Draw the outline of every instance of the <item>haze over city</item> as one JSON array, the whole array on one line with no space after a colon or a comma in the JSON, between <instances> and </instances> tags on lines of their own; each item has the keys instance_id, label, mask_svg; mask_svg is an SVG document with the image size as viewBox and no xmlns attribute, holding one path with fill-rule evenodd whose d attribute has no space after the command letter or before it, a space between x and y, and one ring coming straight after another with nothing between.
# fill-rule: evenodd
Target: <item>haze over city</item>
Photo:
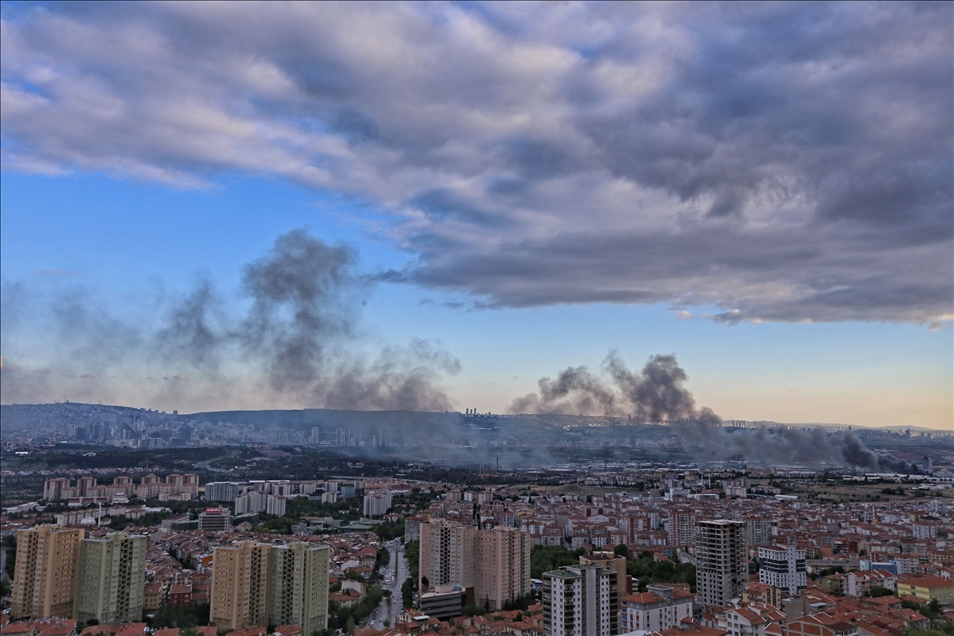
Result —
<instances>
[{"instance_id":1,"label":"haze over city","mask_svg":"<svg viewBox=\"0 0 954 636\"><path fill-rule=\"evenodd\" d=\"M344 409L582 414L669 420L714 416L734 420L916 427L949 431L954 427L954 162L954 74L951 3L921 4L323 4L12 4L2 4L2 172L0 176L2 403L99 402L173 411L322 407Z\"/></svg>"}]
</instances>

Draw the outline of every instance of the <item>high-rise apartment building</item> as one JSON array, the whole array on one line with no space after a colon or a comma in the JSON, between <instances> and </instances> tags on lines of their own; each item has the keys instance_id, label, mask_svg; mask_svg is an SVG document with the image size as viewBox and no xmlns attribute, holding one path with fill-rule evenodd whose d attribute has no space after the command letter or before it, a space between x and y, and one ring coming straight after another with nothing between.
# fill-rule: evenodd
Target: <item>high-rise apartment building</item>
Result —
<instances>
[{"instance_id":1,"label":"high-rise apartment building","mask_svg":"<svg viewBox=\"0 0 954 636\"><path fill-rule=\"evenodd\" d=\"M475 586L477 572L475 554L477 528L472 525L464 525L453 521L433 520L420 526L420 550L419 571L420 575L419 588L422 593L428 588L435 589L441 586L451 586L458 585L464 588Z\"/></svg>"},{"instance_id":2,"label":"high-rise apartment building","mask_svg":"<svg viewBox=\"0 0 954 636\"><path fill-rule=\"evenodd\" d=\"M774 524L772 520L760 518L744 518L745 526L745 537L746 545L751 547L772 545L777 539L773 534L774 530Z\"/></svg>"},{"instance_id":3,"label":"high-rise apartment building","mask_svg":"<svg viewBox=\"0 0 954 636\"><path fill-rule=\"evenodd\" d=\"M93 477L81 477L77 479L78 495L81 497L92 496L91 490L97 487L97 479Z\"/></svg>"},{"instance_id":4,"label":"high-rise apartment building","mask_svg":"<svg viewBox=\"0 0 954 636\"><path fill-rule=\"evenodd\" d=\"M807 587L806 561L806 550L800 550L794 545L779 545L774 548L759 547L758 554L760 562L759 575L760 583L787 590L790 595L796 595L799 590Z\"/></svg>"},{"instance_id":5,"label":"high-rise apartment building","mask_svg":"<svg viewBox=\"0 0 954 636\"><path fill-rule=\"evenodd\" d=\"M594 564L607 569L614 569L617 573L617 599L620 600L631 592L631 580L626 571L626 558L611 552L602 552L598 551L585 555L581 555L579 558L581 564Z\"/></svg>"},{"instance_id":6,"label":"high-rise apartment building","mask_svg":"<svg viewBox=\"0 0 954 636\"><path fill-rule=\"evenodd\" d=\"M87 538L82 541L76 602L76 619L82 623L94 618L102 624L140 621L143 614L147 537L139 535L128 535L122 531L97 538Z\"/></svg>"},{"instance_id":7,"label":"high-rise apartment building","mask_svg":"<svg viewBox=\"0 0 954 636\"><path fill-rule=\"evenodd\" d=\"M671 508L668 513L667 528L667 541L668 545L680 547L690 546L694 543L695 521L695 516L693 510L689 508Z\"/></svg>"},{"instance_id":8,"label":"high-rise apartment building","mask_svg":"<svg viewBox=\"0 0 954 636\"><path fill-rule=\"evenodd\" d=\"M592 564L568 566L543 574L544 636L613 636L618 633L618 628L616 571Z\"/></svg>"},{"instance_id":9,"label":"high-rise apartment building","mask_svg":"<svg viewBox=\"0 0 954 636\"><path fill-rule=\"evenodd\" d=\"M268 624L268 599L267 590L269 553L271 546L249 541L226 546L215 547L213 553L213 571L210 610L210 622L217 627L232 630L253 626L264 626Z\"/></svg>"},{"instance_id":10,"label":"high-rise apartment building","mask_svg":"<svg viewBox=\"0 0 954 636\"><path fill-rule=\"evenodd\" d=\"M744 537L745 522L719 519L698 521L696 537L696 563L698 596L705 607L725 607L730 605L732 599L741 597L743 589L747 581L746 548Z\"/></svg>"},{"instance_id":11,"label":"high-rise apartment building","mask_svg":"<svg viewBox=\"0 0 954 636\"><path fill-rule=\"evenodd\" d=\"M44 498L48 501L57 501L63 498L64 489L70 489L70 479L66 478L53 478L45 481L44 486Z\"/></svg>"},{"instance_id":12,"label":"high-rise apartment building","mask_svg":"<svg viewBox=\"0 0 954 636\"><path fill-rule=\"evenodd\" d=\"M13 618L36 619L51 617L72 618L75 610L74 603L81 545L85 535L84 529L66 528L50 525L41 525L33 528L19 531L17 537L17 548L12 593L11 613Z\"/></svg>"},{"instance_id":13,"label":"high-rise apartment building","mask_svg":"<svg viewBox=\"0 0 954 636\"><path fill-rule=\"evenodd\" d=\"M503 609L504 604L530 593L530 555L532 548L532 538L529 532L524 532L515 528L499 527L478 531L476 544L477 578L476 600L478 605L493 611Z\"/></svg>"},{"instance_id":14,"label":"high-rise apartment building","mask_svg":"<svg viewBox=\"0 0 954 636\"><path fill-rule=\"evenodd\" d=\"M392 497L390 491L384 490L375 490L365 494L363 502L363 512L366 517L376 517L383 516L391 508L392 502Z\"/></svg>"},{"instance_id":15,"label":"high-rise apartment building","mask_svg":"<svg viewBox=\"0 0 954 636\"><path fill-rule=\"evenodd\" d=\"M270 625L301 625L303 634L311 634L315 631L327 629L329 569L329 556L330 550L327 546L304 543L293 543L282 546L272 546L269 554L268 581L268 613Z\"/></svg>"},{"instance_id":16,"label":"high-rise apartment building","mask_svg":"<svg viewBox=\"0 0 954 636\"><path fill-rule=\"evenodd\" d=\"M233 502L239 494L239 484L231 482L211 482L206 484L205 489L205 500L212 502Z\"/></svg>"}]
</instances>

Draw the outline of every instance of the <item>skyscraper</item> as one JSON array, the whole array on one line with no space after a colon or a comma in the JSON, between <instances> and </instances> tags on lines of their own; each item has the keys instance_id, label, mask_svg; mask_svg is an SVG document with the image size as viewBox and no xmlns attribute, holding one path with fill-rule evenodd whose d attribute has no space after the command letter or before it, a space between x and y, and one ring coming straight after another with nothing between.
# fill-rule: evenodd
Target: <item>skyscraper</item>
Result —
<instances>
[{"instance_id":1,"label":"skyscraper","mask_svg":"<svg viewBox=\"0 0 954 636\"><path fill-rule=\"evenodd\" d=\"M80 545L85 535L85 530L77 528L65 528L49 525L43 525L19 531L17 537L17 550L12 591L11 613L13 618L36 619L54 616L72 619L74 612L74 602L80 553Z\"/></svg>"},{"instance_id":2,"label":"skyscraper","mask_svg":"<svg viewBox=\"0 0 954 636\"><path fill-rule=\"evenodd\" d=\"M591 564L581 564L543 573L544 636L612 636L618 633L618 627L616 571Z\"/></svg>"},{"instance_id":3,"label":"skyscraper","mask_svg":"<svg viewBox=\"0 0 954 636\"><path fill-rule=\"evenodd\" d=\"M438 586L451 586L458 585L463 588L472 587L476 584L476 573L475 549L477 528L472 525L463 525L457 522L441 520L434 520L420 525L420 589L422 593L427 588L437 589Z\"/></svg>"},{"instance_id":4,"label":"skyscraper","mask_svg":"<svg viewBox=\"0 0 954 636\"><path fill-rule=\"evenodd\" d=\"M274 625L301 625L303 635L327 628L329 568L329 546L302 543L292 543L284 546L272 546L269 556L268 593L269 599L269 622Z\"/></svg>"},{"instance_id":5,"label":"skyscraper","mask_svg":"<svg viewBox=\"0 0 954 636\"><path fill-rule=\"evenodd\" d=\"M210 622L217 627L233 630L251 626L264 626L268 624L267 619L268 602L267 591L269 546L250 541L227 546L215 547L213 553L213 571L210 610Z\"/></svg>"},{"instance_id":6,"label":"skyscraper","mask_svg":"<svg viewBox=\"0 0 954 636\"><path fill-rule=\"evenodd\" d=\"M501 610L506 603L530 593L530 555L532 548L532 539L529 533L515 528L500 527L477 531L477 585L476 598L479 605L491 610Z\"/></svg>"},{"instance_id":7,"label":"skyscraper","mask_svg":"<svg viewBox=\"0 0 954 636\"><path fill-rule=\"evenodd\" d=\"M118 532L99 538L87 538L82 541L76 604L76 617L81 623L95 618L100 623L136 622L142 619L147 543L146 537Z\"/></svg>"},{"instance_id":8,"label":"skyscraper","mask_svg":"<svg viewBox=\"0 0 954 636\"><path fill-rule=\"evenodd\" d=\"M740 597L747 581L746 550L744 536L745 522L720 519L697 521L696 549L697 587L699 597L704 607L727 607L732 599Z\"/></svg>"}]
</instances>

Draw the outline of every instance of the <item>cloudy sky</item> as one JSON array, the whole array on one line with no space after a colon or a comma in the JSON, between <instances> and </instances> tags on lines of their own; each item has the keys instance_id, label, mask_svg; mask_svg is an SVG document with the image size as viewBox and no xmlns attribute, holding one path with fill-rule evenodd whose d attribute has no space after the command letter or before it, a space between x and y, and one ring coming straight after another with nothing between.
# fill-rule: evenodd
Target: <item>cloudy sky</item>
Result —
<instances>
[{"instance_id":1,"label":"cloudy sky","mask_svg":"<svg viewBox=\"0 0 954 636\"><path fill-rule=\"evenodd\" d=\"M595 375L611 350L637 370L654 354L675 354L697 401L729 419L952 427L954 255L954 5L948 3L750 4L503 4L3 3L2 8L2 402L68 399L192 409L314 405L504 410L566 367L587 366Z\"/></svg>"}]
</instances>

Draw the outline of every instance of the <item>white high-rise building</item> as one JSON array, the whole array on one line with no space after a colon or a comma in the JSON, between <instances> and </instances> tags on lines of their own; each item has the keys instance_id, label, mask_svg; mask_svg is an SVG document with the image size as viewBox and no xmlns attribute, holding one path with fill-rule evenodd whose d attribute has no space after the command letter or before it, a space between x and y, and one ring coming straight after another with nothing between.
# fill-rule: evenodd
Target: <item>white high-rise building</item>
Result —
<instances>
[{"instance_id":1,"label":"white high-rise building","mask_svg":"<svg viewBox=\"0 0 954 636\"><path fill-rule=\"evenodd\" d=\"M544 636L614 636L618 631L616 571L600 567L594 564L566 566L543 575Z\"/></svg>"},{"instance_id":2,"label":"white high-rise building","mask_svg":"<svg viewBox=\"0 0 954 636\"><path fill-rule=\"evenodd\" d=\"M364 516L369 517L376 517L383 516L391 508L392 502L392 496L389 490L375 490L366 494L363 501L363 508Z\"/></svg>"},{"instance_id":3,"label":"white high-rise building","mask_svg":"<svg viewBox=\"0 0 954 636\"><path fill-rule=\"evenodd\" d=\"M806 559L806 550L800 550L794 545L779 545L775 548L759 547L758 554L760 562L759 577L760 583L787 590L792 596L796 595L798 590L807 588Z\"/></svg>"},{"instance_id":4,"label":"white high-rise building","mask_svg":"<svg viewBox=\"0 0 954 636\"><path fill-rule=\"evenodd\" d=\"M728 607L733 599L740 598L747 580L746 549L744 537L745 522L720 519L697 521L696 546L697 592L704 607Z\"/></svg>"},{"instance_id":5,"label":"white high-rise building","mask_svg":"<svg viewBox=\"0 0 954 636\"><path fill-rule=\"evenodd\" d=\"M239 484L231 482L211 482L206 484L205 489L205 500L212 502L231 502L235 500L239 492Z\"/></svg>"}]
</instances>

